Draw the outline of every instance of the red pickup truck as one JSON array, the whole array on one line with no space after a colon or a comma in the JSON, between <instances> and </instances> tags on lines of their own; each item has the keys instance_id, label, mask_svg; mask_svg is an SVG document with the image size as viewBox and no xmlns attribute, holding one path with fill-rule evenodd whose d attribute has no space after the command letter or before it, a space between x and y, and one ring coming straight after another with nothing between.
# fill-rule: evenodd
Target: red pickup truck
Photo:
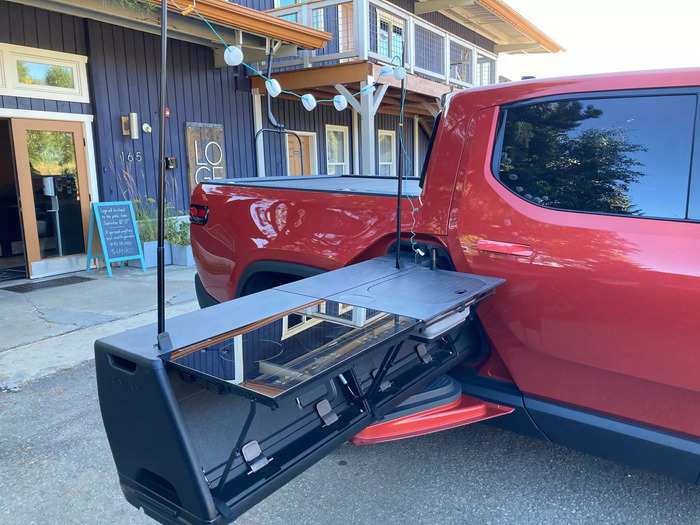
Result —
<instances>
[{"instance_id":1,"label":"red pickup truck","mask_svg":"<svg viewBox=\"0 0 700 525\"><path fill-rule=\"evenodd\" d=\"M435 255L440 268L503 278L507 281L478 310L484 358L450 372L469 396L515 409L495 422L563 444L698 482L700 471L700 92L700 68L525 81L459 92L448 98L434 128L422 177L404 181L402 250L407 258ZM210 181L197 186L191 198L192 243L197 266L196 289L202 307L396 251L396 179L350 176L311 176Z\"/></svg>"}]
</instances>

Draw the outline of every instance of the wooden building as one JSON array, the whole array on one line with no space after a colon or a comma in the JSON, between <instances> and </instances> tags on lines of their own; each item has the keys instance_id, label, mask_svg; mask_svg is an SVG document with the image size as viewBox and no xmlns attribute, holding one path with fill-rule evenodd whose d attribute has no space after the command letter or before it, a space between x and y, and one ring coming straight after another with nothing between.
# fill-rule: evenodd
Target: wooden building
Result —
<instances>
[{"instance_id":1,"label":"wooden building","mask_svg":"<svg viewBox=\"0 0 700 525\"><path fill-rule=\"evenodd\" d=\"M84 268L89 202L155 198L158 167L159 54L158 11L135 0L0 0L0 278L50 275ZM239 5L220 0L197 0L198 10L215 14L211 22L228 42L242 47L246 61L261 66L271 45L280 42L274 75L286 89L327 99L346 89L354 93L378 78L380 68L404 48L408 91L404 132L405 147L418 174L431 127L443 93L496 82L498 52L557 52L560 47L499 0L435 0L428 2L369 0L320 0L298 3L293 0L240 0ZM199 18L182 15L171 1L166 150L178 163L168 174L168 200L176 211L187 209L191 186L198 177L240 177L319 173L397 174L399 83L386 75L375 89L353 98L349 108L338 113L331 104L322 104L308 113L297 99L283 95L271 102L272 114L289 129L300 133L304 164L295 137L265 133L256 145L255 132L269 126L263 81L242 67L228 67L222 59L224 47Z\"/></svg>"}]
</instances>

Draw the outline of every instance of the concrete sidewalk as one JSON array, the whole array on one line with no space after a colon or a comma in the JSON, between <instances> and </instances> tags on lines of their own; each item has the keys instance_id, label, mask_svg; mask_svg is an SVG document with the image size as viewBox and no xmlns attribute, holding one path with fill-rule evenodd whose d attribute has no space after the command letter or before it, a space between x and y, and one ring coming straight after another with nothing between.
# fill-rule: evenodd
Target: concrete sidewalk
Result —
<instances>
[{"instance_id":1,"label":"concrete sidewalk","mask_svg":"<svg viewBox=\"0 0 700 525\"><path fill-rule=\"evenodd\" d=\"M105 270L73 274L90 279L83 282L20 293L7 290L9 286L36 281L14 281L2 283L0 292L0 389L16 389L28 381L75 366L93 358L93 340L121 331L156 321L156 275L155 268L144 273L139 267L113 268L114 277L109 278ZM178 315L198 308L193 285L194 268L171 266L166 268L166 316Z\"/></svg>"}]
</instances>

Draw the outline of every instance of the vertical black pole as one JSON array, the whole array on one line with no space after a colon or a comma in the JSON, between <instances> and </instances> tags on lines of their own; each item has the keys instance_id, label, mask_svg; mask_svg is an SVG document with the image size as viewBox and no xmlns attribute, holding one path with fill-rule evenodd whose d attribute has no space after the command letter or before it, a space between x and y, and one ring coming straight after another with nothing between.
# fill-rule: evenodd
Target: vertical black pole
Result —
<instances>
[{"instance_id":1,"label":"vertical black pole","mask_svg":"<svg viewBox=\"0 0 700 525\"><path fill-rule=\"evenodd\" d=\"M167 0L162 0L161 19L161 64L160 107L160 139L159 150L160 166L158 182L158 211L157 254L157 302L158 334L164 333L165 329L165 271L164 264L165 200L165 122L167 59Z\"/></svg>"},{"instance_id":2,"label":"vertical black pole","mask_svg":"<svg viewBox=\"0 0 700 525\"><path fill-rule=\"evenodd\" d=\"M399 126L399 145L398 170L397 207L396 230L396 268L400 270L401 228L402 230L401 221L402 187L403 171L403 149L402 145L403 141L403 128L404 122L403 105L405 93L405 76L401 81L401 108ZM405 53L402 49L402 54L401 67L403 67Z\"/></svg>"}]
</instances>

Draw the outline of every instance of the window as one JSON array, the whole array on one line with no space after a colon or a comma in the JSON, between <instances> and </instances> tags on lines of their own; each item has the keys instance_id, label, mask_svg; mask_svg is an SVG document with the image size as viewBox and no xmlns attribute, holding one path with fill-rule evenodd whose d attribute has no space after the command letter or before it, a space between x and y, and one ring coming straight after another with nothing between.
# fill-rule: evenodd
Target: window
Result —
<instances>
[{"instance_id":1,"label":"window","mask_svg":"<svg viewBox=\"0 0 700 525\"><path fill-rule=\"evenodd\" d=\"M325 30L324 9L316 9L312 11L313 26L314 28L322 31Z\"/></svg>"},{"instance_id":2,"label":"window","mask_svg":"<svg viewBox=\"0 0 700 525\"><path fill-rule=\"evenodd\" d=\"M694 114L697 101L696 94L565 100L517 105L505 109L499 139L502 144L494 161L494 171L503 184L524 199L543 206L566 210L679 219L685 218L687 201Z\"/></svg>"},{"instance_id":3,"label":"window","mask_svg":"<svg viewBox=\"0 0 700 525\"><path fill-rule=\"evenodd\" d=\"M483 86L496 83L495 72L495 60L492 59L481 54L477 54L477 71L476 86Z\"/></svg>"},{"instance_id":4,"label":"window","mask_svg":"<svg viewBox=\"0 0 700 525\"><path fill-rule=\"evenodd\" d=\"M403 58L403 20L383 12L378 12L378 50L379 54L390 59L397 56Z\"/></svg>"},{"instance_id":5,"label":"window","mask_svg":"<svg viewBox=\"0 0 700 525\"><path fill-rule=\"evenodd\" d=\"M379 138L379 176L396 176L395 163L395 132L388 130L378 130Z\"/></svg>"},{"instance_id":6,"label":"window","mask_svg":"<svg viewBox=\"0 0 700 525\"><path fill-rule=\"evenodd\" d=\"M321 304L310 307L303 312L305 313L296 313L285 316L282 319L282 330L281 341L308 329L324 321L322 318L314 317L314 314L326 313L326 303L321 303Z\"/></svg>"},{"instance_id":7,"label":"window","mask_svg":"<svg viewBox=\"0 0 700 525\"><path fill-rule=\"evenodd\" d=\"M472 69L472 50L453 41L450 41L450 80L455 80L462 83L471 83Z\"/></svg>"},{"instance_id":8,"label":"window","mask_svg":"<svg viewBox=\"0 0 700 525\"><path fill-rule=\"evenodd\" d=\"M0 95L4 95L81 102L89 102L86 69L87 57L7 44L0 44Z\"/></svg>"},{"instance_id":9,"label":"window","mask_svg":"<svg viewBox=\"0 0 700 525\"><path fill-rule=\"evenodd\" d=\"M348 127L344 126L326 125L326 144L327 174L340 175L349 173L349 132Z\"/></svg>"}]
</instances>

